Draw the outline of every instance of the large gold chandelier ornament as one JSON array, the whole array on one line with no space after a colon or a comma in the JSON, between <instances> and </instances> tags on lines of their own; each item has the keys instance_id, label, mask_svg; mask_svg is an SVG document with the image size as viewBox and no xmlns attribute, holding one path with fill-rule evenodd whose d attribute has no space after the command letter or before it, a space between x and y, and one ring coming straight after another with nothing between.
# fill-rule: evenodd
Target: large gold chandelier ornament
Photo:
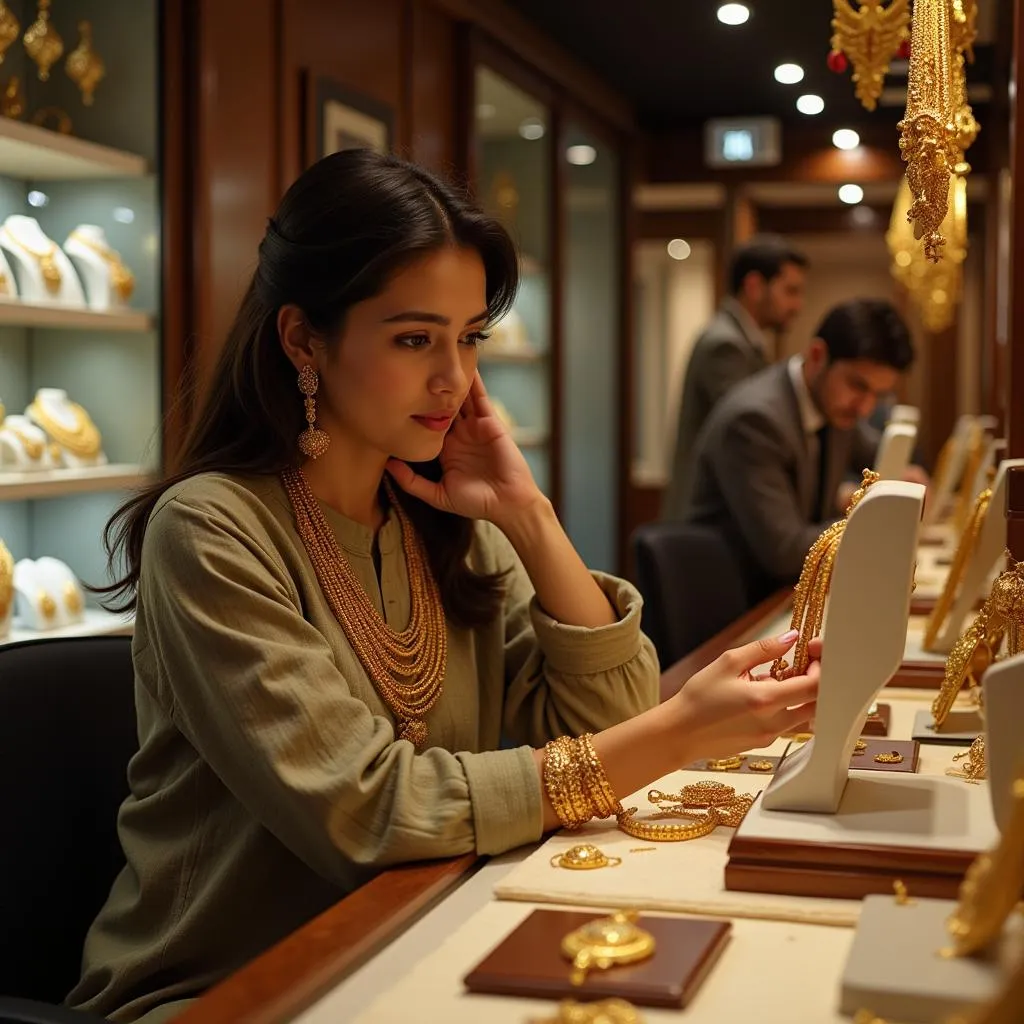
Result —
<instances>
[{"instance_id":1,"label":"large gold chandelier ornament","mask_svg":"<svg viewBox=\"0 0 1024 1024\"><path fill-rule=\"evenodd\" d=\"M892 58L898 54L905 55L909 36L909 0L890 0L887 6L883 0L833 0L834 16L831 23L833 32L828 63L831 70L840 73L846 70L848 60L853 66L853 80L856 96L867 110L874 111L883 89L885 76Z\"/></svg>"}]
</instances>

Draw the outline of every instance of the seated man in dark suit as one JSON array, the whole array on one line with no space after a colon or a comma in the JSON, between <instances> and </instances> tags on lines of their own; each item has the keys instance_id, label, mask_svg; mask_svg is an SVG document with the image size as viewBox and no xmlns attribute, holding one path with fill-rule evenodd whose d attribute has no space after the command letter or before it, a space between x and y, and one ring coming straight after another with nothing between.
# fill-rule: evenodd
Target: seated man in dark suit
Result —
<instances>
[{"instance_id":1,"label":"seated man in dark suit","mask_svg":"<svg viewBox=\"0 0 1024 1024\"><path fill-rule=\"evenodd\" d=\"M716 406L698 440L694 478L683 519L720 529L736 553L751 606L780 586L793 583L798 578L806 553L825 526L843 513L862 469L873 466L879 434L865 422L880 396L894 389L915 356L908 329L894 308L881 300L855 300L838 305L827 315L803 355L766 369L739 385Z\"/></svg>"}]
</instances>

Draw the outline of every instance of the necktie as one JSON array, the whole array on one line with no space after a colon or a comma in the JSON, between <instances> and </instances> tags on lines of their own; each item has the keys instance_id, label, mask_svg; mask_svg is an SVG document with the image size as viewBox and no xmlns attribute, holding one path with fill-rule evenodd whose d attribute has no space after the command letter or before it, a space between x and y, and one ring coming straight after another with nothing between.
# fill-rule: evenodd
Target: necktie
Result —
<instances>
[{"instance_id":1,"label":"necktie","mask_svg":"<svg viewBox=\"0 0 1024 1024\"><path fill-rule=\"evenodd\" d=\"M818 523L833 518L827 491L828 465L829 430L827 424L816 432L818 450L816 492L812 513Z\"/></svg>"}]
</instances>

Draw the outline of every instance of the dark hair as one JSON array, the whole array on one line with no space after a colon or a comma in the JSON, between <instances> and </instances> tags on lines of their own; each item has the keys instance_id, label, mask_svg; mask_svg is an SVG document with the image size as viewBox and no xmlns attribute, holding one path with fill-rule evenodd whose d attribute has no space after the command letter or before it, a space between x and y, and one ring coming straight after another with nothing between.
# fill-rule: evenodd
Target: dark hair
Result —
<instances>
[{"instance_id":1,"label":"dark hair","mask_svg":"<svg viewBox=\"0 0 1024 1024\"><path fill-rule=\"evenodd\" d=\"M126 610L135 607L145 533L150 515L163 493L174 484L200 473L275 474L302 461L295 441L305 424L294 368L283 352L277 329L277 312L288 303L300 307L312 329L330 346L337 344L349 308L379 293L396 271L422 255L453 244L477 250L485 267L488 322L495 322L511 308L519 284L518 255L506 230L452 187L413 164L366 150L348 150L323 158L303 173L287 190L259 246L259 263L218 357L209 386L194 416L174 473L124 502L108 523L103 534L114 584L97 590L113 597ZM501 605L503 574L478 575L466 563L474 529L473 521L437 510L402 492L399 498L423 539L448 617L458 625L469 627L492 620ZM436 461L415 467L436 480L441 470Z\"/></svg>"},{"instance_id":2,"label":"dark hair","mask_svg":"<svg viewBox=\"0 0 1024 1024\"><path fill-rule=\"evenodd\" d=\"M759 273L766 281L770 281L780 274L785 264L793 264L801 268L808 267L808 259L804 254L790 245L782 237L771 235L762 235L754 238L736 250L731 261L729 275L731 294L736 295L741 291L745 278L752 272Z\"/></svg>"},{"instance_id":3,"label":"dark hair","mask_svg":"<svg viewBox=\"0 0 1024 1024\"><path fill-rule=\"evenodd\" d=\"M854 299L836 306L826 315L814 335L824 341L829 353L829 362L863 359L885 365L902 372L912 364L915 354L909 330L894 306L887 301L876 299Z\"/></svg>"}]
</instances>

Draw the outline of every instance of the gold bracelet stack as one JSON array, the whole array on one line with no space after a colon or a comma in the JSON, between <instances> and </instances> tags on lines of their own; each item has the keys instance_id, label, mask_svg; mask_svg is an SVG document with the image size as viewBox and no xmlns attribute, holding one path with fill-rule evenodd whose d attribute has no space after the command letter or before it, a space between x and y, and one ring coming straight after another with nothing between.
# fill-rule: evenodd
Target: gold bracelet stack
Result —
<instances>
[{"instance_id":1,"label":"gold bracelet stack","mask_svg":"<svg viewBox=\"0 0 1024 1024\"><path fill-rule=\"evenodd\" d=\"M562 826L568 829L578 829L594 817L606 818L616 814L620 807L592 743L590 734L585 734L578 739L562 737L548 743L546 747L543 774L544 786L553 808Z\"/></svg>"}]
</instances>

